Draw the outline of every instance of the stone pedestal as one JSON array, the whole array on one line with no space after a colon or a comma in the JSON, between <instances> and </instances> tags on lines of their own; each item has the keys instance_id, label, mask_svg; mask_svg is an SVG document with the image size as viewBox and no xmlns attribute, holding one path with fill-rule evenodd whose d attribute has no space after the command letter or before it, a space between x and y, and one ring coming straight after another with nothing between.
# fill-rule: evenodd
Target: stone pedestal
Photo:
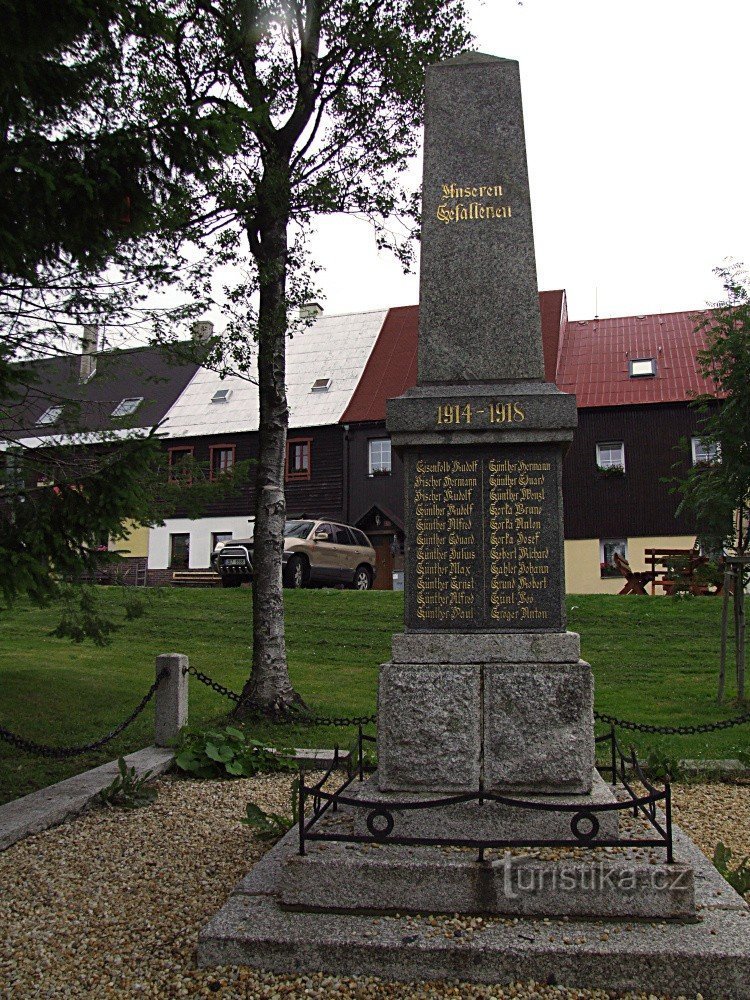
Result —
<instances>
[{"instance_id":1,"label":"stone pedestal","mask_svg":"<svg viewBox=\"0 0 750 1000\"><path fill-rule=\"evenodd\" d=\"M379 789L384 792L421 791L448 792L486 790L512 793L587 794L591 789L594 760L593 725L593 682L590 665L578 658L579 638L573 633L472 633L456 635L394 635L393 660L380 667L378 709Z\"/></svg>"}]
</instances>

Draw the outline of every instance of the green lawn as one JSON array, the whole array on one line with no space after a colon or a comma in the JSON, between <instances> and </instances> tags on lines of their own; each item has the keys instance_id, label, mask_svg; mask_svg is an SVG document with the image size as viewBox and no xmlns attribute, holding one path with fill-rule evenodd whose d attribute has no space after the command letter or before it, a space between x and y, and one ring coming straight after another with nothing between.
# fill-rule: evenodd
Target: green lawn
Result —
<instances>
[{"instance_id":1,"label":"green lawn","mask_svg":"<svg viewBox=\"0 0 750 1000\"><path fill-rule=\"evenodd\" d=\"M0 724L29 738L54 744L84 743L109 729L128 714L152 681L156 653L176 651L189 654L191 664L237 691L250 670L250 592L246 590L167 590L154 594L143 618L124 622L117 589L101 590L123 624L108 648L72 644L48 636L58 617L58 608L40 610L23 604L1 614L0 623ZM658 724L678 725L718 720L738 713L736 707L715 707L720 601L703 598L679 602L663 597L572 596L568 601L570 628L581 633L584 657L592 663L596 679L596 708L622 717ZM401 626L403 599L398 593L317 590L286 593L287 627L290 666L293 683L316 714L363 715L374 713L378 664L388 658L391 634ZM150 743L154 718L150 707L119 739L97 753L60 763L20 753L0 741L0 801L4 801ZM653 746L673 756L729 757L750 747L750 724L740 728L703 736L679 737L627 736L626 740L643 748ZM353 735L349 729L257 726L258 735L284 745L330 746ZM224 715L230 703L191 678L190 715L192 724Z\"/></svg>"}]
</instances>

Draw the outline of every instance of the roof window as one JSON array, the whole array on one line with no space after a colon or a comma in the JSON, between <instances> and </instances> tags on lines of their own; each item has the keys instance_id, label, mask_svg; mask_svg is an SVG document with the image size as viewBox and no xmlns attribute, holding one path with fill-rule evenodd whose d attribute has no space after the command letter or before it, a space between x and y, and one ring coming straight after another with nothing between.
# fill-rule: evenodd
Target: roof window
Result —
<instances>
[{"instance_id":1,"label":"roof window","mask_svg":"<svg viewBox=\"0 0 750 1000\"><path fill-rule=\"evenodd\" d=\"M634 359L629 362L630 370L630 377L634 378L639 377L652 377L656 375L656 360L653 358L646 358L642 359Z\"/></svg>"},{"instance_id":2,"label":"roof window","mask_svg":"<svg viewBox=\"0 0 750 1000\"><path fill-rule=\"evenodd\" d=\"M45 426L54 424L59 418L64 408L60 405L54 405L56 406L51 406L40 415L36 422L38 426Z\"/></svg>"},{"instance_id":3,"label":"roof window","mask_svg":"<svg viewBox=\"0 0 750 1000\"><path fill-rule=\"evenodd\" d=\"M315 380L311 388L311 392L326 392L330 389L332 382L332 378L320 378Z\"/></svg>"},{"instance_id":4,"label":"roof window","mask_svg":"<svg viewBox=\"0 0 750 1000\"><path fill-rule=\"evenodd\" d=\"M228 388L223 388L215 391L215 392L211 399L211 403L227 403L232 394L232 389Z\"/></svg>"},{"instance_id":5,"label":"roof window","mask_svg":"<svg viewBox=\"0 0 750 1000\"><path fill-rule=\"evenodd\" d=\"M132 414L136 411L143 400L143 397L133 397L121 400L112 412L111 416L114 418L124 417Z\"/></svg>"}]
</instances>

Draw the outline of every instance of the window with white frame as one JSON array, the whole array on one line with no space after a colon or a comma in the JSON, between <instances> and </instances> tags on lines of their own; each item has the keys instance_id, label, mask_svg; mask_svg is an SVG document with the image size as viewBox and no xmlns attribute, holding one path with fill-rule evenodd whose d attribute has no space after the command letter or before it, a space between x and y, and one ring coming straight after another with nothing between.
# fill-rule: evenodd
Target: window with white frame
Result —
<instances>
[{"instance_id":1,"label":"window with white frame","mask_svg":"<svg viewBox=\"0 0 750 1000\"><path fill-rule=\"evenodd\" d=\"M385 439L373 439L369 441L369 453L368 470L370 476L387 475L391 473L391 440L387 438Z\"/></svg>"},{"instance_id":2,"label":"window with white frame","mask_svg":"<svg viewBox=\"0 0 750 1000\"><path fill-rule=\"evenodd\" d=\"M124 417L132 414L136 411L143 399L143 397L135 397L131 398L125 398L116 406L111 415L114 418Z\"/></svg>"},{"instance_id":3,"label":"window with white frame","mask_svg":"<svg viewBox=\"0 0 750 1000\"><path fill-rule=\"evenodd\" d=\"M720 460L720 447L718 442L707 442L697 436L691 439L693 465L713 464Z\"/></svg>"},{"instance_id":4,"label":"window with white frame","mask_svg":"<svg viewBox=\"0 0 750 1000\"><path fill-rule=\"evenodd\" d=\"M45 426L54 424L59 418L63 411L63 405L55 405L47 408L38 418L36 422L37 426Z\"/></svg>"},{"instance_id":5,"label":"window with white frame","mask_svg":"<svg viewBox=\"0 0 750 1000\"><path fill-rule=\"evenodd\" d=\"M643 358L641 359L632 359L629 364L629 373L631 378L652 377L656 375L656 358Z\"/></svg>"},{"instance_id":6,"label":"window with white frame","mask_svg":"<svg viewBox=\"0 0 750 1000\"><path fill-rule=\"evenodd\" d=\"M614 558L616 554L623 560L627 561L627 540L622 538L617 539L600 539L600 573L601 577L616 577L621 575Z\"/></svg>"},{"instance_id":7,"label":"window with white frame","mask_svg":"<svg viewBox=\"0 0 750 1000\"><path fill-rule=\"evenodd\" d=\"M596 456L597 466L603 470L625 470L624 447L624 442L605 442L596 444Z\"/></svg>"}]
</instances>

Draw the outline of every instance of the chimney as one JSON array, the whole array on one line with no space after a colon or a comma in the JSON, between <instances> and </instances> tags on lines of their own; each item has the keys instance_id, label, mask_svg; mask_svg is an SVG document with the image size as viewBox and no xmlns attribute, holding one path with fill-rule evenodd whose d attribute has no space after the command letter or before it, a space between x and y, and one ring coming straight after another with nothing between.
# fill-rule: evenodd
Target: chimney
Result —
<instances>
[{"instance_id":1,"label":"chimney","mask_svg":"<svg viewBox=\"0 0 750 1000\"><path fill-rule=\"evenodd\" d=\"M96 371L96 354L98 349L99 329L97 325L84 325L82 339L81 338L82 351L79 364L79 383L83 384L88 382L94 375Z\"/></svg>"},{"instance_id":2,"label":"chimney","mask_svg":"<svg viewBox=\"0 0 750 1000\"><path fill-rule=\"evenodd\" d=\"M323 307L317 302L311 301L303 304L299 310L299 317L304 320L309 319L316 319L323 311Z\"/></svg>"},{"instance_id":3,"label":"chimney","mask_svg":"<svg viewBox=\"0 0 750 1000\"><path fill-rule=\"evenodd\" d=\"M191 327L191 334L194 341L201 344L208 344L213 337L214 333L214 324L210 321L195 321Z\"/></svg>"}]
</instances>

